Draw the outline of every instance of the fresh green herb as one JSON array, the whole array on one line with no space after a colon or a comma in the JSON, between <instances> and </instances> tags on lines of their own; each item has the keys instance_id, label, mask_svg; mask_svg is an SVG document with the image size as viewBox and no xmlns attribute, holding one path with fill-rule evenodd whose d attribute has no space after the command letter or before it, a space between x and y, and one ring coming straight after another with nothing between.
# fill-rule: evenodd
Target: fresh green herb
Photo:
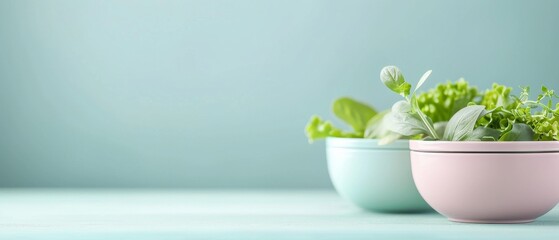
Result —
<instances>
[{"instance_id":1,"label":"fresh green herb","mask_svg":"<svg viewBox=\"0 0 559 240\"><path fill-rule=\"evenodd\" d=\"M553 101L557 96L554 91L544 86L541 88L541 92L535 100L529 100L530 87L524 87L518 97L510 95L512 88L494 84L492 89L487 91L482 101L482 103L496 108L487 115L478 121L477 125L499 130L502 134L498 141L524 141L531 138L531 140L540 141L559 140L559 104L553 109Z\"/></svg>"},{"instance_id":2,"label":"fresh green herb","mask_svg":"<svg viewBox=\"0 0 559 240\"><path fill-rule=\"evenodd\" d=\"M370 120L372 120L379 115L376 110L368 105L347 97L343 97L334 101L332 108L333 113L340 119L352 127L354 131L348 132L336 127L329 121L326 121L317 116L312 116L306 126L305 131L309 142L328 137L357 138L363 138L365 135L365 131L369 125L372 125ZM370 137L379 137L379 133L371 134L370 132Z\"/></svg>"},{"instance_id":3,"label":"fresh green herb","mask_svg":"<svg viewBox=\"0 0 559 240\"><path fill-rule=\"evenodd\" d=\"M402 73L396 66L387 66L382 69L380 75L381 80L385 86L394 92L399 94L405 99L394 104L392 108L393 119L393 123L391 126L391 130L405 136L411 136L419 134L424 134L435 139L440 139L435 129L431 118L423 113L418 104L415 93L431 74L431 70L427 71L420 79L414 91L410 97L410 92L411 84L406 82Z\"/></svg>"},{"instance_id":4,"label":"fresh green herb","mask_svg":"<svg viewBox=\"0 0 559 240\"><path fill-rule=\"evenodd\" d=\"M446 127L442 140L453 141L460 141L468 138L472 138L475 125L479 118L480 118L486 114L485 106L477 105L471 105L460 110L451 118Z\"/></svg>"},{"instance_id":5,"label":"fresh green herb","mask_svg":"<svg viewBox=\"0 0 559 240\"><path fill-rule=\"evenodd\" d=\"M391 111L383 111L375 116L369 120L365 133L365 138L374 139L379 139L379 145L387 144L399 139L403 138L403 136L390 130L389 128L391 119Z\"/></svg>"},{"instance_id":6,"label":"fresh green herb","mask_svg":"<svg viewBox=\"0 0 559 240\"><path fill-rule=\"evenodd\" d=\"M396 102L389 111L379 112L368 105L346 97L338 99L333 103L332 110L337 117L352 127L352 131L345 131L324 120L317 116L313 116L309 121L306 127L306 134L310 142L319 139L329 137L358 138L369 138L380 139L379 144L386 144L399 139L406 138L432 140L461 141L535 141L559 140L559 104L553 106L553 100L559 97L554 91L544 86L535 100L530 100L530 88L524 87L518 96L511 95L512 88L503 85L493 84L492 88L482 92L471 86L464 79L439 85L421 94L416 94L419 88L424 84L431 74L431 70L423 73L412 93L412 85L406 81L400 69L394 66L387 66L381 70L380 79L387 88L403 97L403 100Z\"/></svg>"},{"instance_id":7,"label":"fresh green herb","mask_svg":"<svg viewBox=\"0 0 559 240\"><path fill-rule=\"evenodd\" d=\"M494 83L492 88L479 94L475 87L470 87L464 80L439 86L425 93L416 96L415 92L425 81L432 71L429 71L422 77L411 96L404 86L411 86L405 80L398 68L391 66L381 71L381 80L389 89L403 96L404 100L395 103L392 108L392 123L389 129L404 136L415 136L419 135L426 140L467 141L532 141L559 140L559 104L553 107L553 100L558 97L553 90L543 87L536 100L529 100L529 87L524 88L518 97L511 95L512 88Z\"/></svg>"},{"instance_id":8,"label":"fresh green herb","mask_svg":"<svg viewBox=\"0 0 559 240\"><path fill-rule=\"evenodd\" d=\"M460 79L455 82L448 82L438 85L434 88L417 95L416 98L422 112L423 112L432 119L434 123L447 121L459 110L467 106L471 102L477 102L480 95L476 87L471 87L464 79Z\"/></svg>"},{"instance_id":9,"label":"fresh green herb","mask_svg":"<svg viewBox=\"0 0 559 240\"><path fill-rule=\"evenodd\" d=\"M387 66L382 69L380 74L380 78L384 85L385 85L391 90L397 93L406 98L410 93L411 85L406 82L401 72L397 67L393 66Z\"/></svg>"},{"instance_id":10,"label":"fresh green herb","mask_svg":"<svg viewBox=\"0 0 559 240\"><path fill-rule=\"evenodd\" d=\"M499 139L499 141L529 141L533 140L534 134L534 133L531 128L527 124L521 123L514 123L511 130L503 134L502 135Z\"/></svg>"},{"instance_id":11,"label":"fresh green herb","mask_svg":"<svg viewBox=\"0 0 559 240\"><path fill-rule=\"evenodd\" d=\"M340 119L347 123L353 127L354 131L359 133L364 132L368 121L377 114L376 110L369 106L347 97L343 97L336 100L333 104L333 113Z\"/></svg>"},{"instance_id":12,"label":"fresh green herb","mask_svg":"<svg viewBox=\"0 0 559 240\"><path fill-rule=\"evenodd\" d=\"M426 123L422 121L417 112L414 113L411 106L409 102L405 100L401 100L393 105L392 110L392 123L390 127L391 130L402 135L406 136L423 135L423 134L428 135L430 134L429 128Z\"/></svg>"},{"instance_id":13,"label":"fresh green herb","mask_svg":"<svg viewBox=\"0 0 559 240\"><path fill-rule=\"evenodd\" d=\"M476 127L473 131L464 138L463 141L496 141L499 137L501 134L501 132L495 129L483 127Z\"/></svg>"},{"instance_id":14,"label":"fresh green herb","mask_svg":"<svg viewBox=\"0 0 559 240\"><path fill-rule=\"evenodd\" d=\"M333 126L332 122L322 120L319 116L312 116L306 126L305 131L310 143L318 139L329 137L357 138L363 136L358 133L346 132Z\"/></svg>"}]
</instances>

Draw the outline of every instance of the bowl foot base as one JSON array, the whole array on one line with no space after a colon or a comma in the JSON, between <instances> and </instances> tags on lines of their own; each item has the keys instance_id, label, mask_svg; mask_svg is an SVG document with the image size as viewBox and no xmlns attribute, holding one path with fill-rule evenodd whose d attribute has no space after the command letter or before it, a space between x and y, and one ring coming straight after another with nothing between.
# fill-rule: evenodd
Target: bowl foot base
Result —
<instances>
[{"instance_id":1,"label":"bowl foot base","mask_svg":"<svg viewBox=\"0 0 559 240\"><path fill-rule=\"evenodd\" d=\"M508 220L485 220L469 219L449 218L447 219L454 222L465 223L469 223L488 224L510 224L529 223L535 221L535 219L528 219Z\"/></svg>"}]
</instances>

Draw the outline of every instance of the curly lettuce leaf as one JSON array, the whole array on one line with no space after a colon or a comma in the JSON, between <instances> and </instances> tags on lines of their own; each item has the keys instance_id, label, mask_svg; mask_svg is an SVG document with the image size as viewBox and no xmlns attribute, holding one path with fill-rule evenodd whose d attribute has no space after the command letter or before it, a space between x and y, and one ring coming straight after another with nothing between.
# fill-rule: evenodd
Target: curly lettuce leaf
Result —
<instances>
[{"instance_id":1,"label":"curly lettuce leaf","mask_svg":"<svg viewBox=\"0 0 559 240\"><path fill-rule=\"evenodd\" d=\"M502 107L507 108L511 107L514 102L510 94L513 88L494 83L491 89L485 91L481 100L480 105L484 105L488 109L494 109L498 107Z\"/></svg>"},{"instance_id":2,"label":"curly lettuce leaf","mask_svg":"<svg viewBox=\"0 0 559 240\"><path fill-rule=\"evenodd\" d=\"M335 127L330 121L326 121L317 116L312 116L305 128L305 132L308 139L310 143L314 142L315 140L322 139L328 137L356 138L363 137L363 134L356 133L350 132L345 132L340 129Z\"/></svg>"},{"instance_id":3,"label":"curly lettuce leaf","mask_svg":"<svg viewBox=\"0 0 559 240\"><path fill-rule=\"evenodd\" d=\"M478 121L477 125L498 130L502 133L498 141L525 141L529 140L542 141L559 140L559 105L552 109L553 98L558 98L554 91L542 86L541 92L535 100L530 100L529 87L524 87L518 97L510 95L512 88L501 85L494 84L492 88L484 93L482 104L494 108L488 114Z\"/></svg>"},{"instance_id":4,"label":"curly lettuce leaf","mask_svg":"<svg viewBox=\"0 0 559 240\"><path fill-rule=\"evenodd\" d=\"M449 82L437 85L436 87L420 94L416 96L417 103L423 113L430 118L431 118L434 123L449 121L452 116L459 110L467 106L469 102L474 102L479 95L477 88L469 85L464 79L460 79L455 82Z\"/></svg>"}]
</instances>

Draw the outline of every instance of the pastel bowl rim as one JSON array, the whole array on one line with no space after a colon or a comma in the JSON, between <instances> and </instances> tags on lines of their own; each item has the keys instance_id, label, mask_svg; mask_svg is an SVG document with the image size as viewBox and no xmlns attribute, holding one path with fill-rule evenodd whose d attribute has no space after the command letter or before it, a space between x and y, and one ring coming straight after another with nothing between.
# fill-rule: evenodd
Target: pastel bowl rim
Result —
<instances>
[{"instance_id":1,"label":"pastel bowl rim","mask_svg":"<svg viewBox=\"0 0 559 240\"><path fill-rule=\"evenodd\" d=\"M424 152L447 153L536 153L559 152L559 141L509 141L505 142L493 141L435 141L413 140L409 140L409 146L411 151Z\"/></svg>"},{"instance_id":2,"label":"pastel bowl rim","mask_svg":"<svg viewBox=\"0 0 559 240\"><path fill-rule=\"evenodd\" d=\"M328 137L326 139L326 148L336 148L359 149L384 150L409 150L409 139L399 139L392 143L384 145L379 145L379 139L352 138Z\"/></svg>"}]
</instances>

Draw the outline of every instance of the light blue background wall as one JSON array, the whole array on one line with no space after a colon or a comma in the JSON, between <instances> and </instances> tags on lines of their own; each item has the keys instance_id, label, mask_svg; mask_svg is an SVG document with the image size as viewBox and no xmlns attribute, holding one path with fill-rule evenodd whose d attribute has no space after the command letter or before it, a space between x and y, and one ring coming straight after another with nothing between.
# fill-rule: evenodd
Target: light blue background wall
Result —
<instances>
[{"instance_id":1,"label":"light blue background wall","mask_svg":"<svg viewBox=\"0 0 559 240\"><path fill-rule=\"evenodd\" d=\"M216 1L2 1L0 5L0 186L63 187L329 187L323 142L308 146L302 130L310 115L316 113L330 118L329 105L335 97L347 95L372 103L379 108L387 108L397 97L385 91L378 79L378 72L385 64L399 65L409 79L416 79L427 69L434 69L428 88L438 81L463 77L484 88L496 81L515 86L545 84L559 90L559 1Z\"/></svg>"}]
</instances>

